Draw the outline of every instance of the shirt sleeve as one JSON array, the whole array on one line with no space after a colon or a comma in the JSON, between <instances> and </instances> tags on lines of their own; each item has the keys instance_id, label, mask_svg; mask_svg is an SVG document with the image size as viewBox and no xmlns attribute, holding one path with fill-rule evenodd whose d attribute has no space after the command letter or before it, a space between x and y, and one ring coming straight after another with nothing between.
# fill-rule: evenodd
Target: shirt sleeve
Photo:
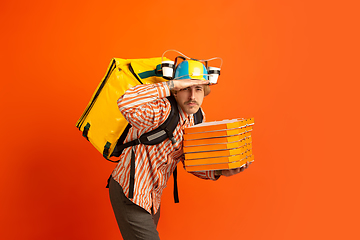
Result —
<instances>
[{"instance_id":1,"label":"shirt sleeve","mask_svg":"<svg viewBox=\"0 0 360 240\"><path fill-rule=\"evenodd\" d=\"M138 85L127 90L124 95L119 98L117 102L119 109L128 122L134 127L139 129L142 128L152 127L162 120L167 113L170 109L167 105L171 104L164 99L170 95L170 90L165 81L160 83L152 84L146 84Z\"/></svg>"},{"instance_id":2,"label":"shirt sleeve","mask_svg":"<svg viewBox=\"0 0 360 240\"><path fill-rule=\"evenodd\" d=\"M203 171L190 172L188 172L195 176L202 179L209 180L215 180L219 179L220 176L215 176L215 170L211 170L207 171ZM184 155L182 155L181 160L182 163L185 170L184 158Z\"/></svg>"},{"instance_id":3,"label":"shirt sleeve","mask_svg":"<svg viewBox=\"0 0 360 240\"><path fill-rule=\"evenodd\" d=\"M215 176L215 170L210 170L212 171L206 171L190 172L190 173L197 177L202 178L200 179L212 180L216 180L221 176Z\"/></svg>"}]
</instances>

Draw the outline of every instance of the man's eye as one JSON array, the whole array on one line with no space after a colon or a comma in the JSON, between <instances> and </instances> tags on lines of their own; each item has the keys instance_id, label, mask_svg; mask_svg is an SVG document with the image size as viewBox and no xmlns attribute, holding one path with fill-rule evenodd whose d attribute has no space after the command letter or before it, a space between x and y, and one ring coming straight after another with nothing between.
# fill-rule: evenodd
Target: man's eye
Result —
<instances>
[{"instance_id":1,"label":"man's eye","mask_svg":"<svg viewBox=\"0 0 360 240\"><path fill-rule=\"evenodd\" d=\"M204 89L202 88L196 88L197 91L202 91Z\"/></svg>"},{"instance_id":2,"label":"man's eye","mask_svg":"<svg viewBox=\"0 0 360 240\"><path fill-rule=\"evenodd\" d=\"M189 87L185 88L184 88L179 91L184 91L189 90Z\"/></svg>"}]
</instances>

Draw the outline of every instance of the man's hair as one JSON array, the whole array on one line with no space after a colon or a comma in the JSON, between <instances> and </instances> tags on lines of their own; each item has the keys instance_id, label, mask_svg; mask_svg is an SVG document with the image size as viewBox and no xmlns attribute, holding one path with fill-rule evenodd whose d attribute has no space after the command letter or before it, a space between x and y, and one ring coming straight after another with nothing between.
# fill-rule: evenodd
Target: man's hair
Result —
<instances>
[{"instance_id":1,"label":"man's hair","mask_svg":"<svg viewBox=\"0 0 360 240\"><path fill-rule=\"evenodd\" d=\"M210 94L211 90L209 85L204 85L204 96L206 96Z\"/></svg>"},{"instance_id":2,"label":"man's hair","mask_svg":"<svg viewBox=\"0 0 360 240\"><path fill-rule=\"evenodd\" d=\"M204 96L206 96L210 94L211 90L209 85L203 85L204 87ZM174 90L171 90L171 91L172 94L176 94L178 92Z\"/></svg>"}]
</instances>

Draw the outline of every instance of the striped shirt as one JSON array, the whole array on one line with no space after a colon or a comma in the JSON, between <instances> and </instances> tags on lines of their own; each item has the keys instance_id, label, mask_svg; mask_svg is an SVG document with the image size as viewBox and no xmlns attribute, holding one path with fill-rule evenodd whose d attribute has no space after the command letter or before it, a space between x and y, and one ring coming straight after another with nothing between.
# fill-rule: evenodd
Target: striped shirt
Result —
<instances>
[{"instance_id":1,"label":"striped shirt","mask_svg":"<svg viewBox=\"0 0 360 240\"><path fill-rule=\"evenodd\" d=\"M120 184L123 189L125 196L129 195L131 149L135 151L135 172L134 195L131 201L148 211L150 213L156 213L160 205L161 197L163 191L167 184L167 182L179 161L184 161L182 142L184 127L194 125L194 118L192 114L188 115L178 106L180 119L174 131L175 145L168 139L157 145L147 145L141 144L124 149L120 157L120 161L112 173L113 178ZM166 120L170 113L171 107L170 103L166 97L170 95L170 90L166 82L152 84L138 85L126 91L124 95L118 99L117 103L120 110L126 119L132 126L124 142L128 142L138 138L143 134L157 128L160 125ZM202 172L193 172L192 174L203 179L208 179L215 180L214 171L204 171Z\"/></svg>"}]
</instances>

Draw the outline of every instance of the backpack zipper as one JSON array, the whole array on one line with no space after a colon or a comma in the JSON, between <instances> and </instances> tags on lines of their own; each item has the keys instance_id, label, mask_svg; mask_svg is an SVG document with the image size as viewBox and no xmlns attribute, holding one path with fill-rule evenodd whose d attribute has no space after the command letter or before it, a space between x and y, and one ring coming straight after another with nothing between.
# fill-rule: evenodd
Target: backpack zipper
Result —
<instances>
[{"instance_id":1,"label":"backpack zipper","mask_svg":"<svg viewBox=\"0 0 360 240\"><path fill-rule=\"evenodd\" d=\"M76 126L80 131L82 125L83 125L85 119L89 113L96 101L102 90L109 78L109 77L113 71L116 67L116 60L113 60L108 72L107 73L104 79L98 89L96 93L92 99L91 102L85 110L81 117L80 118Z\"/></svg>"},{"instance_id":2,"label":"backpack zipper","mask_svg":"<svg viewBox=\"0 0 360 240\"><path fill-rule=\"evenodd\" d=\"M131 65L131 63L129 63L128 66L129 70L142 85L143 83L140 79L136 74Z\"/></svg>"}]
</instances>

